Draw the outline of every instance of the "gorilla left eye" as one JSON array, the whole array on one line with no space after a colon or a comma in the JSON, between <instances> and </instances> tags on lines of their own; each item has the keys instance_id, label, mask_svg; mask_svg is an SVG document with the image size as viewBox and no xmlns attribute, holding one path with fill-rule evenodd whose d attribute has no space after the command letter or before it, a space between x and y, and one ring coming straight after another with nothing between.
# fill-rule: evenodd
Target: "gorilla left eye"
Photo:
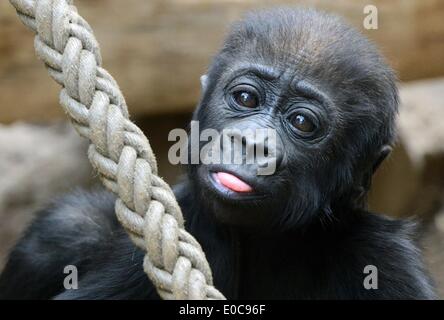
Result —
<instances>
[{"instance_id":1,"label":"gorilla left eye","mask_svg":"<svg viewBox=\"0 0 444 320\"><path fill-rule=\"evenodd\" d=\"M293 116L291 120L293 126L297 129L305 133L309 133L314 131L316 127L312 120L311 120L305 115L301 113L298 113Z\"/></svg>"},{"instance_id":2,"label":"gorilla left eye","mask_svg":"<svg viewBox=\"0 0 444 320\"><path fill-rule=\"evenodd\" d=\"M235 91L233 94L234 99L237 104L244 107L251 108L255 108L259 105L259 100L256 94L255 93L244 90L240 91Z\"/></svg>"}]
</instances>

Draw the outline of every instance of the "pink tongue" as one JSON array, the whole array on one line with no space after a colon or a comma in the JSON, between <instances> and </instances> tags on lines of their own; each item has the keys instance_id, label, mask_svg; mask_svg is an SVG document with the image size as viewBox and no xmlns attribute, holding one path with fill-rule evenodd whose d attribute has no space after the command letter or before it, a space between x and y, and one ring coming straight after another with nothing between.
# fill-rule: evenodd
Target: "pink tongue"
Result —
<instances>
[{"instance_id":1,"label":"pink tongue","mask_svg":"<svg viewBox=\"0 0 444 320\"><path fill-rule=\"evenodd\" d=\"M233 191L238 192L250 192L253 190L252 187L247 184L246 183L235 176L231 174L224 172L216 172L215 176L218 182L227 188Z\"/></svg>"}]
</instances>

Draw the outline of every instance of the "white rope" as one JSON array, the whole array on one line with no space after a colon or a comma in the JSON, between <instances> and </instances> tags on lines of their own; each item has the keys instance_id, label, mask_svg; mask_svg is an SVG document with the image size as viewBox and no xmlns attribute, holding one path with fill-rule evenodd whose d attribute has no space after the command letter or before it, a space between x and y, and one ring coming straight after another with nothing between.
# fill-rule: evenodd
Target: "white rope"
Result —
<instances>
[{"instance_id":1,"label":"white rope","mask_svg":"<svg viewBox=\"0 0 444 320\"><path fill-rule=\"evenodd\" d=\"M171 189L157 174L157 164L147 138L137 126L130 121L125 100L116 82L108 72L101 67L101 56L99 46L88 23L78 13L70 0L10 0L22 22L36 33L35 40L36 55L43 61L51 77L63 87L60 94L60 102L79 134L90 139L89 158L105 186L118 195L115 205L116 216L136 245L146 251L143 265L145 271L163 299L226 299L213 285L211 270L200 245L184 228L183 216Z\"/></svg>"}]
</instances>

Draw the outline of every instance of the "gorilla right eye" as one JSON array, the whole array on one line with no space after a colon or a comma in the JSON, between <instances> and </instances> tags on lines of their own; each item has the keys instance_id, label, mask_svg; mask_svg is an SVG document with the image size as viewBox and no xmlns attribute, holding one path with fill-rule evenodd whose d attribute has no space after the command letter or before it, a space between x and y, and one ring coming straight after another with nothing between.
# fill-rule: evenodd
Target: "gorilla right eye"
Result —
<instances>
[{"instance_id":1,"label":"gorilla right eye","mask_svg":"<svg viewBox=\"0 0 444 320\"><path fill-rule=\"evenodd\" d=\"M306 108L299 108L289 115L288 120L294 130L305 137L311 136L319 129L320 125L320 121L318 117L313 112Z\"/></svg>"},{"instance_id":2,"label":"gorilla right eye","mask_svg":"<svg viewBox=\"0 0 444 320\"><path fill-rule=\"evenodd\" d=\"M241 105L239 106L250 108L254 108L258 107L259 101L259 99L257 95L253 92L252 92L245 90L241 90L233 92L233 97L236 104Z\"/></svg>"}]
</instances>

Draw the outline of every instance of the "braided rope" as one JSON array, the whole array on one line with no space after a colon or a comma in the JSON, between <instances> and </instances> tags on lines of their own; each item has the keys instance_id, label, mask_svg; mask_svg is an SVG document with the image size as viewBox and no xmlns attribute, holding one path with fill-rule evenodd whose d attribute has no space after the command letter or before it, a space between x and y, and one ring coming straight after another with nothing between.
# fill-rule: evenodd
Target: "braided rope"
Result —
<instances>
[{"instance_id":1,"label":"braided rope","mask_svg":"<svg viewBox=\"0 0 444 320\"><path fill-rule=\"evenodd\" d=\"M139 128L130 121L125 100L116 82L108 72L101 67L101 56L99 46L88 23L79 15L71 0L10 0L22 22L36 33L34 44L37 56L43 61L51 77L63 87L60 94L60 102L79 134L90 140L88 155L93 166L97 171L103 184L118 196L115 205L116 216L136 245L146 251L143 264L144 269L163 299L226 299L212 284L212 274L204 253L198 242L184 228L183 216L171 189L157 174L157 163L147 139Z\"/></svg>"}]
</instances>

